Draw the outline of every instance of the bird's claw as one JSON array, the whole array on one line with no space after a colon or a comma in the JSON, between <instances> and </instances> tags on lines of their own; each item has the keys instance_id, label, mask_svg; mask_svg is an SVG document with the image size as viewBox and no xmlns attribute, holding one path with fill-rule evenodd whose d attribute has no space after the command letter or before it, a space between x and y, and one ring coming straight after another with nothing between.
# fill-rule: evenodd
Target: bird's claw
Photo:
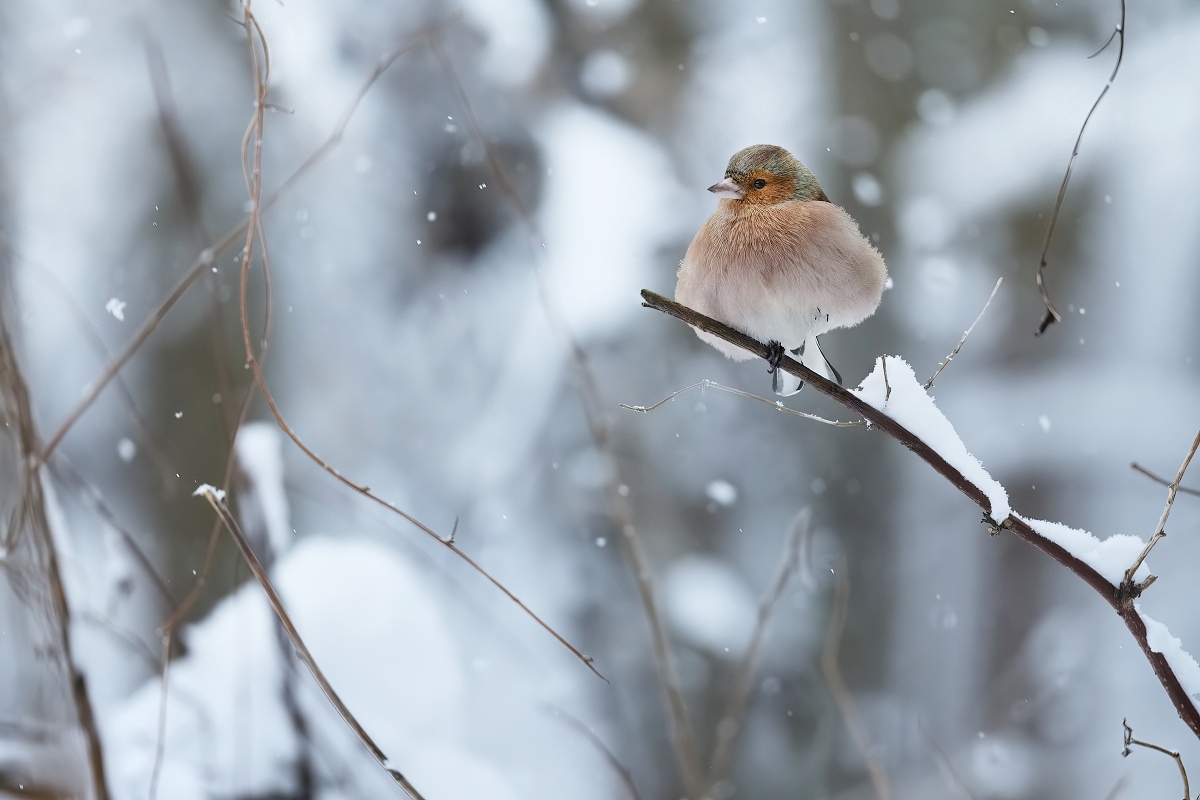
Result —
<instances>
[{"instance_id":1,"label":"bird's claw","mask_svg":"<svg viewBox=\"0 0 1200 800\"><path fill-rule=\"evenodd\" d=\"M767 352L766 359L770 367L767 374L773 374L780 366L785 355L785 350L780 341L772 340L767 345Z\"/></svg>"}]
</instances>

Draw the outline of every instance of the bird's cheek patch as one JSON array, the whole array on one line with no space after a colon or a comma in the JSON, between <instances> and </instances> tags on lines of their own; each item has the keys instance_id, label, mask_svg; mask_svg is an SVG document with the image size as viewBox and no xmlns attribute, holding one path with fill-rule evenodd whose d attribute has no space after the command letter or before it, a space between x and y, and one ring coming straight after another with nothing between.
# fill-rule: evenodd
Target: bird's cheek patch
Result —
<instances>
[{"instance_id":1,"label":"bird's cheek patch","mask_svg":"<svg viewBox=\"0 0 1200 800\"><path fill-rule=\"evenodd\" d=\"M749 176L747 183L750 188L746 193L744 200L749 203L770 205L785 202L794 198L795 190L794 182L788 179L772 175L764 171L756 171ZM765 185L761 188L753 188L756 180L765 180Z\"/></svg>"}]
</instances>

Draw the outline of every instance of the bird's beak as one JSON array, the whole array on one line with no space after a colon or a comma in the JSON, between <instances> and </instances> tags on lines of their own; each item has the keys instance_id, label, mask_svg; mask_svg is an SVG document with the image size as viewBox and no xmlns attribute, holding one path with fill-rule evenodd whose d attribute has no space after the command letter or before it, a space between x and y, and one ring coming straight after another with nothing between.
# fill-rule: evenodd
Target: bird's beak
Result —
<instances>
[{"instance_id":1,"label":"bird's beak","mask_svg":"<svg viewBox=\"0 0 1200 800\"><path fill-rule=\"evenodd\" d=\"M743 190L730 178L727 177L719 182L709 187L708 190L720 197L741 200L744 196Z\"/></svg>"}]
</instances>

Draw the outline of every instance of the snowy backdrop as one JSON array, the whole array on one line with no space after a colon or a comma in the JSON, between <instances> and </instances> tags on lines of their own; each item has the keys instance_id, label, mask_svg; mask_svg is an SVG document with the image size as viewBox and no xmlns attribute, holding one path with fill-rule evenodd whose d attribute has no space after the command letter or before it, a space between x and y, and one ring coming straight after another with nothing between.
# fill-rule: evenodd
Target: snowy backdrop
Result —
<instances>
[{"instance_id":1,"label":"snowy backdrop","mask_svg":"<svg viewBox=\"0 0 1200 800\"><path fill-rule=\"evenodd\" d=\"M902 407L1019 514L1106 536L1153 534L1167 491L1129 463L1172 479L1200 424L1200 5L1182 0L1131 3L1120 72L1087 128L1050 248L1045 281L1064 319L1034 338L1044 309L1034 279L1051 211L1080 125L1112 71L1120 41L1089 60L1122 20L1119 2L896 0L463 0L456 4L257 0L250 9L269 50L258 207L249 198L242 156L254 163L255 67L240 4L9 0L0 5L0 314L5 329L0 486L0 797L333 798L404 797L315 684L200 485L227 486L229 507L326 678L387 758L428 800L657 798L794 800L1178 797L1180 774L1169 758L1140 748L1122 759L1122 718L1139 738L1176 750L1200 777L1200 741L1180 719L1133 638L1105 601L1070 572L1006 531L991 537L978 509L911 453L873 428L831 427L704 384L645 414L632 411L704 379L762 396L771 390L763 361L729 362L676 321L640 307L639 289L672 294L677 261L716 201L707 191L736 149L764 141L789 148L885 254L893 284L873 319L823 340L848 385L881 408L878 358L886 354ZM1200 497L1181 493L1148 566L1160 578L1138 601L1160 649L1200 648ZM245 297L254 350L272 305L262 373L293 432L335 470L445 538L442 543L322 469L284 434L260 392L238 420L253 381L240 320L243 218L260 218ZM705 780L688 782L663 670L674 673ZM1046 525L1045 534L1108 568L1141 546L1118 539L1099 555L1084 534ZM999 277L1004 279L986 314L926 398L919 387L975 319ZM785 404L833 420L854 416L809 388ZM445 544L456 546L588 658L586 663ZM93 736L81 734L80 698L94 714ZM195 276L158 322L164 301L187 275ZM754 632L775 586L765 636Z\"/></svg>"}]
</instances>

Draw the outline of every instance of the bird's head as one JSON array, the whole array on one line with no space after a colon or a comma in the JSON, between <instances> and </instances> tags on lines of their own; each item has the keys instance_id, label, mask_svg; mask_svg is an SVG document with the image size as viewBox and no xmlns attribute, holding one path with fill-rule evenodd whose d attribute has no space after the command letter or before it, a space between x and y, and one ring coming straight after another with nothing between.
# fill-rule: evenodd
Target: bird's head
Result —
<instances>
[{"instance_id":1,"label":"bird's head","mask_svg":"<svg viewBox=\"0 0 1200 800\"><path fill-rule=\"evenodd\" d=\"M770 205L793 200L828 200L815 176L798 160L783 148L772 145L753 145L734 154L728 163L723 180L709 187L709 191L722 197L745 203Z\"/></svg>"}]
</instances>

